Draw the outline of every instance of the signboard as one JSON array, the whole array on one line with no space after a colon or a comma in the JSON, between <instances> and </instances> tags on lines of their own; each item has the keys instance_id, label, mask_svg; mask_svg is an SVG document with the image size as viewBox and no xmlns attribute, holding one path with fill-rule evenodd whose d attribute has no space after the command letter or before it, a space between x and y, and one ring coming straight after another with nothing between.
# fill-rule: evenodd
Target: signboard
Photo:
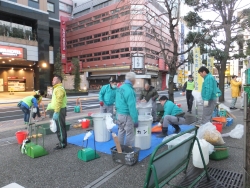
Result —
<instances>
[{"instance_id":1,"label":"signboard","mask_svg":"<svg viewBox=\"0 0 250 188\"><path fill-rule=\"evenodd\" d=\"M207 60L207 68L208 68L210 73L213 75L214 59L214 57L208 57Z\"/></svg>"},{"instance_id":2,"label":"signboard","mask_svg":"<svg viewBox=\"0 0 250 188\"><path fill-rule=\"evenodd\" d=\"M200 51L200 47L196 47L194 48L193 49L193 57L195 69L194 70L194 74L195 90L196 90L200 92L202 87L203 79L199 74L198 71L202 64L201 60Z\"/></svg>"},{"instance_id":3,"label":"signboard","mask_svg":"<svg viewBox=\"0 0 250 188\"><path fill-rule=\"evenodd\" d=\"M66 62L66 22L68 19L68 18L61 16L60 19L61 23L60 21L60 27L61 43L60 41L61 47L61 62L65 64Z\"/></svg>"},{"instance_id":4,"label":"signboard","mask_svg":"<svg viewBox=\"0 0 250 188\"><path fill-rule=\"evenodd\" d=\"M134 54L132 57L132 69L144 69L144 55L142 54Z\"/></svg>"},{"instance_id":5,"label":"signboard","mask_svg":"<svg viewBox=\"0 0 250 188\"><path fill-rule=\"evenodd\" d=\"M19 58L23 59L23 48L14 47L10 46L0 46L0 57L12 57Z\"/></svg>"}]
</instances>

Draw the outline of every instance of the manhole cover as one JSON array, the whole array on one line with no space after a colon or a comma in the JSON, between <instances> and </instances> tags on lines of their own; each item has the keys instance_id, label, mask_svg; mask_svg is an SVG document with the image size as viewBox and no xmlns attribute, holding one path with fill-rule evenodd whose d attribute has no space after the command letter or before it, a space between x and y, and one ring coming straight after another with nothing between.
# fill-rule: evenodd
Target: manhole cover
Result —
<instances>
[{"instance_id":1,"label":"manhole cover","mask_svg":"<svg viewBox=\"0 0 250 188\"><path fill-rule=\"evenodd\" d=\"M209 175L215 179L226 188L238 188L243 187L243 174L238 173L234 172L232 172L224 170L212 168L208 168Z\"/></svg>"}]
</instances>

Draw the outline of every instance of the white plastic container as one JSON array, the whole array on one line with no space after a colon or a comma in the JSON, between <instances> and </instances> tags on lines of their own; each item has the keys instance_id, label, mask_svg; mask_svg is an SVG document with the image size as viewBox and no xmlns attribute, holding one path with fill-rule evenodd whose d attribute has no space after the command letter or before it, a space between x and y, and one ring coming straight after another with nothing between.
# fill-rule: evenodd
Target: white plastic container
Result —
<instances>
[{"instance_id":1,"label":"white plastic container","mask_svg":"<svg viewBox=\"0 0 250 188\"><path fill-rule=\"evenodd\" d=\"M112 115L109 113L95 113L90 116L93 118L93 123L94 131L95 141L100 142L105 142L109 141L111 137L110 135L111 133L107 130L106 123L106 115Z\"/></svg>"},{"instance_id":2,"label":"white plastic container","mask_svg":"<svg viewBox=\"0 0 250 188\"><path fill-rule=\"evenodd\" d=\"M140 107L136 108L138 109L138 114L141 115L147 115L151 116L152 108L153 107Z\"/></svg>"},{"instance_id":3,"label":"white plastic container","mask_svg":"<svg viewBox=\"0 0 250 188\"><path fill-rule=\"evenodd\" d=\"M198 168L204 168L204 167L200 153L199 148L196 140L193 147L192 155L193 153L193 165ZM209 162L209 145L207 141L203 139L199 140L199 141L203 155L205 162L206 166Z\"/></svg>"},{"instance_id":4,"label":"white plastic container","mask_svg":"<svg viewBox=\"0 0 250 188\"><path fill-rule=\"evenodd\" d=\"M148 115L139 115L138 118L138 128L136 128L135 133L135 147L139 147L141 150L145 150L150 148L151 146L151 131L152 123L153 119L152 116Z\"/></svg>"}]
</instances>

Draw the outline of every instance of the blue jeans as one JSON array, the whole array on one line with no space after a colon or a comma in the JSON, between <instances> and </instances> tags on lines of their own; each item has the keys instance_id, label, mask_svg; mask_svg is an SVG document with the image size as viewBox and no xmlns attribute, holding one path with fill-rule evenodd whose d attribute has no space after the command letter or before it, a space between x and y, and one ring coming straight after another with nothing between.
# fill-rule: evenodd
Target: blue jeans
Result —
<instances>
[{"instance_id":1,"label":"blue jeans","mask_svg":"<svg viewBox=\"0 0 250 188\"><path fill-rule=\"evenodd\" d=\"M24 122L29 122L30 113L30 109L28 109L22 105L21 104L20 109L23 111L24 115Z\"/></svg>"}]
</instances>

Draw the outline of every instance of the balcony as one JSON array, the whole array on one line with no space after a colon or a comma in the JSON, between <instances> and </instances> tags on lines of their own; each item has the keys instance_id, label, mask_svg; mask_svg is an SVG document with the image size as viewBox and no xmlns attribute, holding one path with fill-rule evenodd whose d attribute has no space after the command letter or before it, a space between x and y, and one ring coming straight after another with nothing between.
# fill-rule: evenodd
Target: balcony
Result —
<instances>
[{"instance_id":1,"label":"balcony","mask_svg":"<svg viewBox=\"0 0 250 188\"><path fill-rule=\"evenodd\" d=\"M0 36L0 42L12 43L19 44L27 45L32 46L38 46L38 42L36 41L24 39L11 37L5 36Z\"/></svg>"}]
</instances>

